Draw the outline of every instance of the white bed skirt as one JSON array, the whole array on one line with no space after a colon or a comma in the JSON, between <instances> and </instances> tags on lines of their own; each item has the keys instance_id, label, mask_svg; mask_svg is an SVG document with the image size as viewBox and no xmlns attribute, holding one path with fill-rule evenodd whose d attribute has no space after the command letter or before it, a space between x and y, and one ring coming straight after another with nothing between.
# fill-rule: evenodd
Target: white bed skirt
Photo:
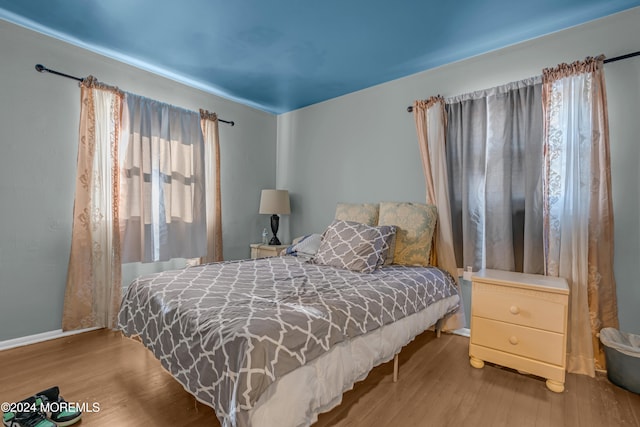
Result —
<instances>
[{"instance_id":1,"label":"white bed skirt","mask_svg":"<svg viewBox=\"0 0 640 427\"><path fill-rule=\"evenodd\" d=\"M355 383L365 378L374 367L391 360L400 349L434 324L459 303L459 296L455 295L439 301L424 310L349 341L339 344L330 351L307 364L291 372L272 384L262 395L254 408L247 412L239 414L238 425L249 425L253 427L289 427L308 426L317 421L317 415L330 410L341 403L343 393L353 388Z\"/></svg>"}]
</instances>

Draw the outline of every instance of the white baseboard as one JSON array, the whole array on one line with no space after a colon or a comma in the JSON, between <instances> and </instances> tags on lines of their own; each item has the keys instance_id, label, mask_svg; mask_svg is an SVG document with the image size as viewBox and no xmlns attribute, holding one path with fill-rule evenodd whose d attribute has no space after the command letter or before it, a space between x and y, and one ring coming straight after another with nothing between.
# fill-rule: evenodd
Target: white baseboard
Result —
<instances>
[{"instance_id":1,"label":"white baseboard","mask_svg":"<svg viewBox=\"0 0 640 427\"><path fill-rule=\"evenodd\" d=\"M461 328L456 330L450 331L454 334L467 337L470 337L470 329L468 328Z\"/></svg>"},{"instance_id":2,"label":"white baseboard","mask_svg":"<svg viewBox=\"0 0 640 427\"><path fill-rule=\"evenodd\" d=\"M23 346L28 345L77 334L99 329L101 328L93 327L95 328L89 328L64 332L60 329L18 338L8 340L0 341L0 351Z\"/></svg>"}]
</instances>

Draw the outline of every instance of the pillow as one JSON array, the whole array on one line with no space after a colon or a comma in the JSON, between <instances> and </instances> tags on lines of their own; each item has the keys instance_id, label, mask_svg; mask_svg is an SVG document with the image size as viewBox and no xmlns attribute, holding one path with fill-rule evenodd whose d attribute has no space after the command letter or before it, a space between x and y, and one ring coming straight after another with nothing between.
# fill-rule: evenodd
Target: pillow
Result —
<instances>
[{"instance_id":1,"label":"pillow","mask_svg":"<svg viewBox=\"0 0 640 427\"><path fill-rule=\"evenodd\" d=\"M336 208L335 219L356 222L372 226L378 226L378 221L379 208L378 204L358 204L338 203Z\"/></svg>"},{"instance_id":2,"label":"pillow","mask_svg":"<svg viewBox=\"0 0 640 427\"><path fill-rule=\"evenodd\" d=\"M311 235L306 235L299 238L295 239L293 244L286 248L286 252L284 252L288 255L299 256L307 258L313 257L317 252L320 245L321 240L322 236L319 234L309 234Z\"/></svg>"},{"instance_id":3,"label":"pillow","mask_svg":"<svg viewBox=\"0 0 640 427\"><path fill-rule=\"evenodd\" d=\"M395 225L397 229L393 257L393 264L429 266L429 261L433 235L437 220L437 208L433 205L405 203L381 202L379 213L379 225Z\"/></svg>"},{"instance_id":4,"label":"pillow","mask_svg":"<svg viewBox=\"0 0 640 427\"><path fill-rule=\"evenodd\" d=\"M318 250L314 258L314 263L366 273L372 272L383 264L389 249L390 241L396 230L396 226L380 226L374 227L351 221L335 220L324 233Z\"/></svg>"},{"instance_id":5,"label":"pillow","mask_svg":"<svg viewBox=\"0 0 640 427\"><path fill-rule=\"evenodd\" d=\"M382 264L386 266L394 263L394 257L396 244L397 232L397 226L396 228L396 232L391 238L389 244L389 250L384 263Z\"/></svg>"}]
</instances>

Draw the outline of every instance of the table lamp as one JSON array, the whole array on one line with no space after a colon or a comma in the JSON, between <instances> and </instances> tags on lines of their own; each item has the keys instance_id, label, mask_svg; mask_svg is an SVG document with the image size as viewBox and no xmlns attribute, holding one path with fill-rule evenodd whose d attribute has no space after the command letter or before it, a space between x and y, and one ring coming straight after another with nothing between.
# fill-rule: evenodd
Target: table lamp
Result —
<instances>
[{"instance_id":1,"label":"table lamp","mask_svg":"<svg viewBox=\"0 0 640 427\"><path fill-rule=\"evenodd\" d=\"M271 214L271 228L273 236L269 242L269 245L279 245L281 244L277 236L277 232L279 227L279 215L284 214L290 214L290 205L289 194L287 190L267 189L263 189L261 193L261 198L259 212L261 214Z\"/></svg>"}]
</instances>

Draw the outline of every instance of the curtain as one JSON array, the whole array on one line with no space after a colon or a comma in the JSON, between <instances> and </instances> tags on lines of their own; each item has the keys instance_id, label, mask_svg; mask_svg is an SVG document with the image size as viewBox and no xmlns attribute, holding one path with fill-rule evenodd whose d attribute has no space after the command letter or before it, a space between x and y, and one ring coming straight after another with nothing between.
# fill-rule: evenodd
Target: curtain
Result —
<instances>
[{"instance_id":1,"label":"curtain","mask_svg":"<svg viewBox=\"0 0 640 427\"><path fill-rule=\"evenodd\" d=\"M123 141L120 223L122 239L122 262L151 262L164 261L175 258L198 258L205 255L207 250L204 178L204 142L198 113L190 111L132 94L127 93L124 106Z\"/></svg>"},{"instance_id":2,"label":"curtain","mask_svg":"<svg viewBox=\"0 0 640 427\"><path fill-rule=\"evenodd\" d=\"M201 263L217 262L223 260L222 245L221 195L220 174L220 152L218 126L218 119L216 114L201 109L200 113L202 133L204 137L205 169L206 195L206 225L207 255L201 258Z\"/></svg>"},{"instance_id":3,"label":"curtain","mask_svg":"<svg viewBox=\"0 0 640 427\"><path fill-rule=\"evenodd\" d=\"M413 110L426 185L426 202L437 206L438 218L434 236L435 251L431 252L437 254L437 265L451 274L454 279L458 277L457 267L454 250L449 199L449 188L445 150L445 137L446 119L443 98L438 96L425 101L415 101ZM444 325L444 329L453 330L465 327L465 319L463 303L461 297L460 302L460 308L455 315L449 318Z\"/></svg>"},{"instance_id":4,"label":"curtain","mask_svg":"<svg viewBox=\"0 0 640 427\"><path fill-rule=\"evenodd\" d=\"M459 267L473 266L474 270L489 268L530 273L544 273L543 242L542 172L543 128L541 101L541 78L537 77L486 90L447 99L446 106L448 116L446 152L449 182L451 186L450 197L455 252Z\"/></svg>"},{"instance_id":5,"label":"curtain","mask_svg":"<svg viewBox=\"0 0 640 427\"><path fill-rule=\"evenodd\" d=\"M569 371L593 376L596 368L604 368L604 359L598 338L599 330L604 327L618 327L616 292L613 271L613 224L607 108L602 56L543 70L543 98L545 125L545 175L544 204L545 270L548 275L566 277L570 287L569 332L567 347L567 367Z\"/></svg>"},{"instance_id":6,"label":"curtain","mask_svg":"<svg viewBox=\"0 0 640 427\"><path fill-rule=\"evenodd\" d=\"M121 110L123 95L120 91L97 82L95 78L88 76L81 84L81 106L75 199L73 215L72 241L63 312L62 326L64 331L92 327L114 327L121 296L120 252L118 220L118 143L120 135Z\"/></svg>"}]
</instances>

